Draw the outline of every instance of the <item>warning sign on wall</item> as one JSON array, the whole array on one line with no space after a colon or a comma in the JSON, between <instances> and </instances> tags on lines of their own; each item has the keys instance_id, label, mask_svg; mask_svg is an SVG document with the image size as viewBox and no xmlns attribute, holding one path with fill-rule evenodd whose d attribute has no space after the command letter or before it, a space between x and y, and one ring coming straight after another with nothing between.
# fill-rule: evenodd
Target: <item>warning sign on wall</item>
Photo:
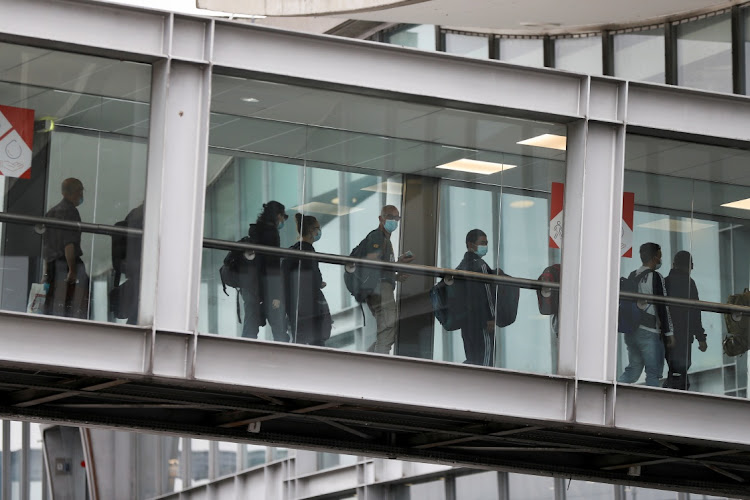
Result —
<instances>
[{"instance_id":1,"label":"warning sign on wall","mask_svg":"<svg viewBox=\"0 0 750 500\"><path fill-rule=\"evenodd\" d=\"M34 124L34 110L0 105L0 174L11 177L30 179L31 173Z\"/></svg>"},{"instance_id":2,"label":"warning sign on wall","mask_svg":"<svg viewBox=\"0 0 750 500\"><path fill-rule=\"evenodd\" d=\"M623 195L622 226L621 231L621 251L620 253L622 257L632 258L633 231L634 211L634 193L630 192L624 192Z\"/></svg>"},{"instance_id":3,"label":"warning sign on wall","mask_svg":"<svg viewBox=\"0 0 750 500\"><path fill-rule=\"evenodd\" d=\"M551 191L550 210L549 241L549 247L561 249L563 237L563 202L564 184L560 183L552 183ZM632 254L633 231L634 209L634 193L626 191L623 195L623 206L621 230L621 256L631 258Z\"/></svg>"},{"instance_id":4,"label":"warning sign on wall","mask_svg":"<svg viewBox=\"0 0 750 500\"><path fill-rule=\"evenodd\" d=\"M551 198L550 222L549 233L549 246L552 248L561 248L562 244L563 230L563 200L564 184L560 183L552 183Z\"/></svg>"}]
</instances>

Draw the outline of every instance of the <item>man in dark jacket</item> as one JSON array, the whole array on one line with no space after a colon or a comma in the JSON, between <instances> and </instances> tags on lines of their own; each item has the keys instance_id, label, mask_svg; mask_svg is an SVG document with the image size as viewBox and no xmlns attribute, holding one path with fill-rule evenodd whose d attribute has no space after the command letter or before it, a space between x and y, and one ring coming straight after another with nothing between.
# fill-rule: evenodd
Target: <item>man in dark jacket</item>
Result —
<instances>
[{"instance_id":1,"label":"man in dark jacket","mask_svg":"<svg viewBox=\"0 0 750 500\"><path fill-rule=\"evenodd\" d=\"M467 322L461 329L466 357L465 363L486 366L494 366L495 348L495 300L498 288L487 283L466 280L461 282L465 303ZM486 234L477 228L467 232L466 239L467 252L457 269L485 274L495 274L482 258L486 255L488 247L488 240Z\"/></svg>"},{"instance_id":2,"label":"man in dark jacket","mask_svg":"<svg viewBox=\"0 0 750 500\"><path fill-rule=\"evenodd\" d=\"M707 349L706 336L701 319L701 313L700 309L670 306L675 335L675 341L674 346L666 351L666 359L668 366L668 377L664 384L666 388L688 390L690 386L687 372L691 365L691 353L693 340L697 339L699 343L699 349L704 353ZM695 282L690 276L693 265L690 253L686 251L680 251L675 254L673 261L673 266L666 280L667 293L669 296L689 299L700 300Z\"/></svg>"},{"instance_id":3,"label":"man in dark jacket","mask_svg":"<svg viewBox=\"0 0 750 500\"><path fill-rule=\"evenodd\" d=\"M61 229L49 227L43 236L43 256L45 264L45 282L49 285L45 305L45 314L83 319L88 318L89 295L89 279L82 260L81 231L74 229ZM71 222L80 222L81 220L77 207L83 203L84 188L82 182L74 177L63 180L61 190L63 199L46 213L45 217Z\"/></svg>"},{"instance_id":4,"label":"man in dark jacket","mask_svg":"<svg viewBox=\"0 0 750 500\"><path fill-rule=\"evenodd\" d=\"M617 380L621 383L634 383L640 378L645 366L646 376L646 384L650 386L658 386L662 375L665 358L665 342L668 349L674 345L674 331L669 307L659 304L646 303L642 309L640 325L634 332L624 334L624 340L627 348L629 364ZM630 276L638 276L638 292L647 295L666 295L666 287L663 276L657 272L662 263L662 251L658 244L650 242L641 245L639 254L643 265Z\"/></svg>"}]
</instances>

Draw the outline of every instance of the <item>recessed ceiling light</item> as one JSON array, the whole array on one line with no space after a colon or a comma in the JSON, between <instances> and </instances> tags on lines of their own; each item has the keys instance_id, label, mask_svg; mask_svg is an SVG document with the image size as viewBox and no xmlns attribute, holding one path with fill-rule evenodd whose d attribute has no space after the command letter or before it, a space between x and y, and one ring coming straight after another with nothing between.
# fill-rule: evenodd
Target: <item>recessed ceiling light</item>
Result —
<instances>
[{"instance_id":1,"label":"recessed ceiling light","mask_svg":"<svg viewBox=\"0 0 750 500\"><path fill-rule=\"evenodd\" d=\"M681 233L689 233L692 231L697 231L713 227L715 225L694 221L696 220L663 218L653 221L637 225L641 228L658 230Z\"/></svg>"},{"instance_id":2,"label":"recessed ceiling light","mask_svg":"<svg viewBox=\"0 0 750 500\"><path fill-rule=\"evenodd\" d=\"M528 208L533 206L534 205L534 201L530 200L519 200L517 201L511 202L510 205L513 208Z\"/></svg>"},{"instance_id":3,"label":"recessed ceiling light","mask_svg":"<svg viewBox=\"0 0 750 500\"><path fill-rule=\"evenodd\" d=\"M516 165L503 164L467 159L462 159L438 166L436 168L486 175L491 175L509 169L516 168Z\"/></svg>"},{"instance_id":4,"label":"recessed ceiling light","mask_svg":"<svg viewBox=\"0 0 750 500\"><path fill-rule=\"evenodd\" d=\"M561 136L552 134L543 134L532 138L517 142L520 145L526 145L566 151L566 144L567 140L565 136Z\"/></svg>"},{"instance_id":5,"label":"recessed ceiling light","mask_svg":"<svg viewBox=\"0 0 750 500\"><path fill-rule=\"evenodd\" d=\"M738 209L745 210L750 210L750 198L739 200L734 202L723 204L720 206L725 207Z\"/></svg>"},{"instance_id":6,"label":"recessed ceiling light","mask_svg":"<svg viewBox=\"0 0 750 500\"><path fill-rule=\"evenodd\" d=\"M255 103L259 102L259 100L253 97L245 97L241 99L241 100L248 103Z\"/></svg>"},{"instance_id":7,"label":"recessed ceiling light","mask_svg":"<svg viewBox=\"0 0 750 500\"><path fill-rule=\"evenodd\" d=\"M403 184L399 182L391 181L383 181L360 189L363 191L376 192L397 195L401 195L403 188Z\"/></svg>"}]
</instances>

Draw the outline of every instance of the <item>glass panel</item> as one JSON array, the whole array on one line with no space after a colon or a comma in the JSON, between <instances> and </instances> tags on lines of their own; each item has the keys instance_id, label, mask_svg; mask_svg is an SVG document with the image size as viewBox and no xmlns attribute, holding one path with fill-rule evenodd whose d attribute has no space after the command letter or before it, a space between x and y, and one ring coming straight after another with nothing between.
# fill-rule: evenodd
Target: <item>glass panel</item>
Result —
<instances>
[{"instance_id":1,"label":"glass panel","mask_svg":"<svg viewBox=\"0 0 750 500\"><path fill-rule=\"evenodd\" d=\"M436 50L436 38L435 27L432 25L406 25L402 27L384 34L384 42L405 47L417 48L423 50L428 50L432 51Z\"/></svg>"},{"instance_id":2,"label":"glass panel","mask_svg":"<svg viewBox=\"0 0 750 500\"><path fill-rule=\"evenodd\" d=\"M750 9L744 8L742 11L742 21L744 24L743 31L745 39L744 40L744 51L745 57L744 64L745 80L746 84L745 94L750 94L750 86L747 82L750 82Z\"/></svg>"},{"instance_id":3,"label":"glass panel","mask_svg":"<svg viewBox=\"0 0 750 500\"><path fill-rule=\"evenodd\" d=\"M227 442L218 442L218 453L216 458L217 462L216 466L217 470L217 477L220 477L233 474L237 471L237 455L240 444Z\"/></svg>"},{"instance_id":4,"label":"glass panel","mask_svg":"<svg viewBox=\"0 0 750 500\"><path fill-rule=\"evenodd\" d=\"M180 474L181 443L182 439L176 437L164 436L162 439L164 450L163 455L166 459L166 479L165 492L173 492L180 491L182 482Z\"/></svg>"},{"instance_id":5,"label":"glass panel","mask_svg":"<svg viewBox=\"0 0 750 500\"><path fill-rule=\"evenodd\" d=\"M732 92L731 18L730 13L681 24L676 26L677 41L678 85L691 87L721 92Z\"/></svg>"},{"instance_id":6,"label":"glass panel","mask_svg":"<svg viewBox=\"0 0 750 500\"><path fill-rule=\"evenodd\" d=\"M509 474L509 488L510 498L520 500L547 500L551 498L555 498L555 487L553 478L546 477L516 474Z\"/></svg>"},{"instance_id":7,"label":"glass panel","mask_svg":"<svg viewBox=\"0 0 750 500\"><path fill-rule=\"evenodd\" d=\"M544 39L501 38L496 41L499 45L499 59L506 62L514 64L537 67L544 67Z\"/></svg>"},{"instance_id":8,"label":"glass panel","mask_svg":"<svg viewBox=\"0 0 750 500\"><path fill-rule=\"evenodd\" d=\"M145 189L151 65L147 65L2 43L0 49L0 148L10 157L0 156L0 212L108 225L123 221L124 225L140 229ZM137 317L137 298L140 268L140 239L98 235L69 229L48 227L42 236L32 225L4 224L0 225L0 308L8 310L50 314L96 320L136 323Z\"/></svg>"},{"instance_id":9,"label":"glass panel","mask_svg":"<svg viewBox=\"0 0 750 500\"><path fill-rule=\"evenodd\" d=\"M627 500L678 500L680 497L677 493L665 491L631 486L625 486L624 489L625 494L624 499ZM690 494L689 499L699 498L702 500L706 500L707 496Z\"/></svg>"},{"instance_id":10,"label":"glass panel","mask_svg":"<svg viewBox=\"0 0 750 500\"><path fill-rule=\"evenodd\" d=\"M558 243L550 243L550 214L559 219L565 168L565 128L561 126L426 105L250 80L215 76L204 236L233 242L247 235L248 241L270 246L386 262L397 261L435 267L456 268L485 275L498 269L512 276L536 279L550 266L560 262ZM248 259L242 252L204 250L201 291L200 330L208 333L459 362L467 360L458 324L446 331L435 318L430 291L436 282L434 276L406 275L362 266L347 273L341 265L288 257L283 260L264 250ZM552 326L557 310L540 313L537 291L509 286L496 287L479 281L459 284L481 300L477 316L482 322L465 326L472 363L546 373L555 372L556 338ZM467 233L486 236L484 260L479 259L476 237L467 245ZM228 259L223 284L219 269ZM554 184L561 188L556 202L552 194Z\"/></svg>"},{"instance_id":11,"label":"glass panel","mask_svg":"<svg viewBox=\"0 0 750 500\"><path fill-rule=\"evenodd\" d=\"M566 484L565 498L571 500L609 500L614 498L614 486L610 484L598 483L591 481L572 481L568 480Z\"/></svg>"},{"instance_id":12,"label":"glass panel","mask_svg":"<svg viewBox=\"0 0 750 500\"><path fill-rule=\"evenodd\" d=\"M750 198L750 184L746 169L750 151L633 135L629 135L626 152L625 192L632 193L632 257L621 258L621 276L626 279L633 273L647 271L632 290L647 294L666 294L673 297L720 303L724 303L730 295L740 293L749 285L750 265L745 257L750 243L746 203L730 204ZM723 315L700 310L695 306L658 306L651 303L621 301L620 307L619 382L638 383L692 391L746 397L747 365L722 353L722 339L727 333ZM660 333L667 335L666 347L660 338ZM660 262L659 271L650 272Z\"/></svg>"},{"instance_id":13,"label":"glass panel","mask_svg":"<svg viewBox=\"0 0 750 500\"><path fill-rule=\"evenodd\" d=\"M266 463L266 458L267 448L263 446L253 445L244 445L245 451L245 467L250 468Z\"/></svg>"},{"instance_id":14,"label":"glass panel","mask_svg":"<svg viewBox=\"0 0 750 500\"><path fill-rule=\"evenodd\" d=\"M463 56L477 58L481 58L485 59L489 57L489 51L488 38L483 36L465 35L454 33L445 33L446 52Z\"/></svg>"},{"instance_id":15,"label":"glass panel","mask_svg":"<svg viewBox=\"0 0 750 500\"><path fill-rule=\"evenodd\" d=\"M614 35L614 68L615 76L626 79L660 83L665 83L665 51L664 28L654 29Z\"/></svg>"},{"instance_id":16,"label":"glass panel","mask_svg":"<svg viewBox=\"0 0 750 500\"><path fill-rule=\"evenodd\" d=\"M317 453L317 470L324 470L330 468L349 465L354 465L357 461L357 457L353 455L346 455L330 453Z\"/></svg>"},{"instance_id":17,"label":"glass panel","mask_svg":"<svg viewBox=\"0 0 750 500\"><path fill-rule=\"evenodd\" d=\"M498 498L498 473L494 472L484 472L482 473L472 474L464 476L459 476L455 478L456 496L457 499L466 500L494 500Z\"/></svg>"},{"instance_id":18,"label":"glass panel","mask_svg":"<svg viewBox=\"0 0 750 500\"><path fill-rule=\"evenodd\" d=\"M603 73L602 62L602 45L601 36L588 36L590 37L570 38L559 38L554 40L555 54L555 67L561 69L582 73L596 75L600 75Z\"/></svg>"},{"instance_id":19,"label":"glass panel","mask_svg":"<svg viewBox=\"0 0 750 500\"><path fill-rule=\"evenodd\" d=\"M210 441L198 439L191 439L191 464L192 470L190 476L191 486L194 486L207 483L209 482L209 455Z\"/></svg>"}]
</instances>

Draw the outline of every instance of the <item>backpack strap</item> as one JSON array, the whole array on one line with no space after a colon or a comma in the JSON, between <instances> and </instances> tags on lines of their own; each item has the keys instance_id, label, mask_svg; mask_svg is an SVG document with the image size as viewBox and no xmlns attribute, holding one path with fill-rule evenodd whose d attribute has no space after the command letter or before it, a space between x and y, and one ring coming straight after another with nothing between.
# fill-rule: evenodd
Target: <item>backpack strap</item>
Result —
<instances>
[{"instance_id":1,"label":"backpack strap","mask_svg":"<svg viewBox=\"0 0 750 500\"><path fill-rule=\"evenodd\" d=\"M239 290L237 290L236 295L236 310L238 321L241 325L242 324L242 320L240 314L240 305L239 294L240 296ZM226 287L225 289L225 294L226 292Z\"/></svg>"},{"instance_id":2,"label":"backpack strap","mask_svg":"<svg viewBox=\"0 0 750 500\"><path fill-rule=\"evenodd\" d=\"M363 303L359 301L359 305L361 312L363 320L363 327L366 326L366 316L364 312Z\"/></svg>"}]
</instances>

